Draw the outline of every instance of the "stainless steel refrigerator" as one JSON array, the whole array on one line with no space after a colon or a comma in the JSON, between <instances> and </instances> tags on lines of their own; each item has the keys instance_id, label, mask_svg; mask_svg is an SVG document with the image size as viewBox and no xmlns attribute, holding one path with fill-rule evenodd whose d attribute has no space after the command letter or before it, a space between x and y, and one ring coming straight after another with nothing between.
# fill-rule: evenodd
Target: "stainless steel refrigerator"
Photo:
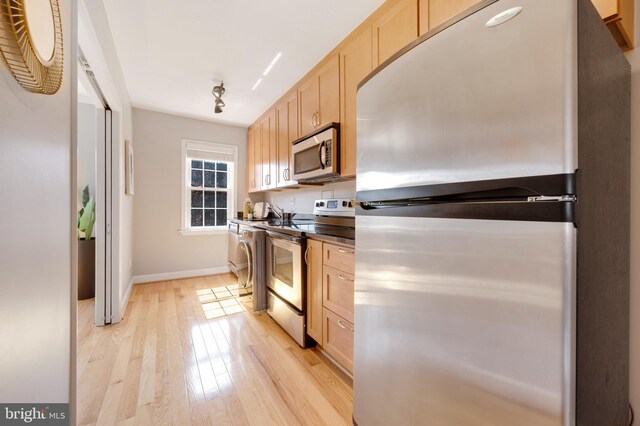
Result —
<instances>
[{"instance_id":1,"label":"stainless steel refrigerator","mask_svg":"<svg viewBox=\"0 0 640 426\"><path fill-rule=\"evenodd\" d=\"M630 67L589 0L496 0L480 2L470 11L429 32L374 71L359 86L357 105L357 183L354 385L354 422L360 426L389 425L628 425Z\"/></svg>"}]
</instances>

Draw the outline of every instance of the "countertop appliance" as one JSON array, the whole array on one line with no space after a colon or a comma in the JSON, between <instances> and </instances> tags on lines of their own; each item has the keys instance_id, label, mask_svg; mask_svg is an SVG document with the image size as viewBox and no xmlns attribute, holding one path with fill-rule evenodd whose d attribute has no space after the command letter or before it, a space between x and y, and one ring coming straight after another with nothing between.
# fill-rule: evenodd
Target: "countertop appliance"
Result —
<instances>
[{"instance_id":1,"label":"countertop appliance","mask_svg":"<svg viewBox=\"0 0 640 426\"><path fill-rule=\"evenodd\" d=\"M237 263L237 268L238 284L248 289L252 288L252 306L254 311L261 311L267 308L266 280L265 269L265 230L250 226L239 225L237 251L236 255Z\"/></svg>"},{"instance_id":2,"label":"countertop appliance","mask_svg":"<svg viewBox=\"0 0 640 426\"><path fill-rule=\"evenodd\" d=\"M357 173L355 314L354 421L361 426L397 424L490 425L628 425L629 251L630 202L629 198L630 66L589 0L488 0L423 36L362 81L357 96Z\"/></svg>"},{"instance_id":3,"label":"countertop appliance","mask_svg":"<svg viewBox=\"0 0 640 426\"><path fill-rule=\"evenodd\" d=\"M266 219L268 215L270 210L270 206L269 203L261 202L256 202L253 209L254 213L254 220L262 220Z\"/></svg>"},{"instance_id":4,"label":"countertop appliance","mask_svg":"<svg viewBox=\"0 0 640 426\"><path fill-rule=\"evenodd\" d=\"M293 179L301 183L319 183L340 180L339 141L339 123L332 123L318 129L313 133L294 141L292 150L294 174Z\"/></svg>"}]
</instances>

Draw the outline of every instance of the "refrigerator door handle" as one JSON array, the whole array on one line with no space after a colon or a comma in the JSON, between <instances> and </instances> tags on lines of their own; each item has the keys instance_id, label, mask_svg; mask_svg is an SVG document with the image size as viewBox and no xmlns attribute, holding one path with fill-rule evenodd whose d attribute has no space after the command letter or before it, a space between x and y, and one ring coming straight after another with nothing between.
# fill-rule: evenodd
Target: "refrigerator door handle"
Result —
<instances>
[{"instance_id":1,"label":"refrigerator door handle","mask_svg":"<svg viewBox=\"0 0 640 426\"><path fill-rule=\"evenodd\" d=\"M538 196L528 197L527 200L529 202L577 202L577 196L573 195L563 195L561 196Z\"/></svg>"}]
</instances>

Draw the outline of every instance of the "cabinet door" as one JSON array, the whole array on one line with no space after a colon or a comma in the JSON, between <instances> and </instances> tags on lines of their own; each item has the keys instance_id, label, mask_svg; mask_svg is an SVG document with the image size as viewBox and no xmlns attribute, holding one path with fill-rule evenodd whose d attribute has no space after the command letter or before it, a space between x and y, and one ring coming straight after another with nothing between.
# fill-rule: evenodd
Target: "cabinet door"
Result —
<instances>
[{"instance_id":1,"label":"cabinet door","mask_svg":"<svg viewBox=\"0 0 640 426\"><path fill-rule=\"evenodd\" d=\"M307 135L315 129L317 112L318 110L318 79L314 76L313 76L299 86L298 90L300 133L301 136Z\"/></svg>"},{"instance_id":2,"label":"cabinet door","mask_svg":"<svg viewBox=\"0 0 640 426\"><path fill-rule=\"evenodd\" d=\"M376 66L380 64L397 52L403 47L415 39L418 35L418 0L398 0L394 1L388 1L377 11L373 21L373 61Z\"/></svg>"},{"instance_id":3,"label":"cabinet door","mask_svg":"<svg viewBox=\"0 0 640 426\"><path fill-rule=\"evenodd\" d=\"M318 72L317 76L319 93L318 102L318 115L316 118L316 127L320 127L333 122L339 122L340 118L340 102L339 79L340 74L339 65L339 54L335 53L331 58Z\"/></svg>"},{"instance_id":4,"label":"cabinet door","mask_svg":"<svg viewBox=\"0 0 640 426\"><path fill-rule=\"evenodd\" d=\"M323 264L352 275L355 273L355 252L353 248L339 246L331 244L325 243L323 249Z\"/></svg>"},{"instance_id":5,"label":"cabinet door","mask_svg":"<svg viewBox=\"0 0 640 426\"><path fill-rule=\"evenodd\" d=\"M247 172L247 188L248 192L253 192L255 189L255 170L254 166L255 160L255 145L254 147L255 139L255 128L251 128L248 130L247 153L247 162L246 166Z\"/></svg>"},{"instance_id":6,"label":"cabinet door","mask_svg":"<svg viewBox=\"0 0 640 426\"><path fill-rule=\"evenodd\" d=\"M280 104L276 106L276 127L277 149L277 178L276 187L284 187L294 185L297 183L291 179L292 174L291 169L292 162L291 158L292 150L292 142L298 138L297 93L298 92L294 91L287 95Z\"/></svg>"},{"instance_id":7,"label":"cabinet door","mask_svg":"<svg viewBox=\"0 0 640 426\"><path fill-rule=\"evenodd\" d=\"M297 184L297 182L293 180L293 166L292 147L292 143L299 138L299 125L298 102L297 92L293 91L289 96L287 101L288 107L288 124L289 128L288 135L288 142L287 146L288 150L288 166L286 174L288 184Z\"/></svg>"},{"instance_id":8,"label":"cabinet door","mask_svg":"<svg viewBox=\"0 0 640 426\"><path fill-rule=\"evenodd\" d=\"M479 2L481 0L430 0L427 2L421 2L420 8L428 7L428 29L421 25L421 33L422 33L434 28L468 8Z\"/></svg>"},{"instance_id":9,"label":"cabinet door","mask_svg":"<svg viewBox=\"0 0 640 426\"><path fill-rule=\"evenodd\" d=\"M261 122L261 145L262 149L261 164L262 171L261 178L261 182L260 186L262 190L275 188L275 163L277 163L275 129L275 110L271 110L263 119Z\"/></svg>"},{"instance_id":10,"label":"cabinet door","mask_svg":"<svg viewBox=\"0 0 640 426\"><path fill-rule=\"evenodd\" d=\"M345 45L341 52L341 90L342 94L341 123L341 175L345 177L355 176L356 170L356 104L357 86L362 79L372 71L372 42L371 27L368 27L361 32L355 35Z\"/></svg>"},{"instance_id":11,"label":"cabinet door","mask_svg":"<svg viewBox=\"0 0 640 426\"><path fill-rule=\"evenodd\" d=\"M262 186L262 128L261 124L257 124L254 130L254 148L253 167L254 171L253 173L254 177L253 184L254 188L253 189L254 192L261 190Z\"/></svg>"},{"instance_id":12,"label":"cabinet door","mask_svg":"<svg viewBox=\"0 0 640 426\"><path fill-rule=\"evenodd\" d=\"M324 350L328 353L349 372L353 371L354 326L354 325L338 315L325 308L323 310L323 336L322 345Z\"/></svg>"},{"instance_id":13,"label":"cabinet door","mask_svg":"<svg viewBox=\"0 0 640 426\"><path fill-rule=\"evenodd\" d=\"M323 286L322 290L323 298L323 306L328 309L344 318L348 321L354 323L354 276L349 274L324 265L323 270Z\"/></svg>"},{"instance_id":14,"label":"cabinet door","mask_svg":"<svg viewBox=\"0 0 640 426\"><path fill-rule=\"evenodd\" d=\"M276 121L277 156L277 173L276 186L281 187L286 186L287 182L286 177L287 170L289 166L288 133L289 128L288 121L288 105L286 101L283 101L275 107Z\"/></svg>"},{"instance_id":15,"label":"cabinet door","mask_svg":"<svg viewBox=\"0 0 640 426\"><path fill-rule=\"evenodd\" d=\"M322 242L308 239L305 255L307 266L307 334L322 345L323 333L323 276L322 253Z\"/></svg>"}]
</instances>

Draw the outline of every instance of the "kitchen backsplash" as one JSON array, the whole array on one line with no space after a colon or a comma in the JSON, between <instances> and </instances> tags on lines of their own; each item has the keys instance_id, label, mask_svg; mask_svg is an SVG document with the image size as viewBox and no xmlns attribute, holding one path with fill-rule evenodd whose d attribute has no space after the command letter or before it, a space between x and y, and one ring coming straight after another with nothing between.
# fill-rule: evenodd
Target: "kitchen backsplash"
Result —
<instances>
[{"instance_id":1,"label":"kitchen backsplash","mask_svg":"<svg viewBox=\"0 0 640 426\"><path fill-rule=\"evenodd\" d=\"M324 198L355 198L356 187L355 180L326 184L322 186L314 187L306 187L295 190L285 190L277 192L267 192L263 194L263 201L274 203L286 212L302 213L309 214L313 213L314 200ZM254 201L262 201L257 199Z\"/></svg>"}]
</instances>

